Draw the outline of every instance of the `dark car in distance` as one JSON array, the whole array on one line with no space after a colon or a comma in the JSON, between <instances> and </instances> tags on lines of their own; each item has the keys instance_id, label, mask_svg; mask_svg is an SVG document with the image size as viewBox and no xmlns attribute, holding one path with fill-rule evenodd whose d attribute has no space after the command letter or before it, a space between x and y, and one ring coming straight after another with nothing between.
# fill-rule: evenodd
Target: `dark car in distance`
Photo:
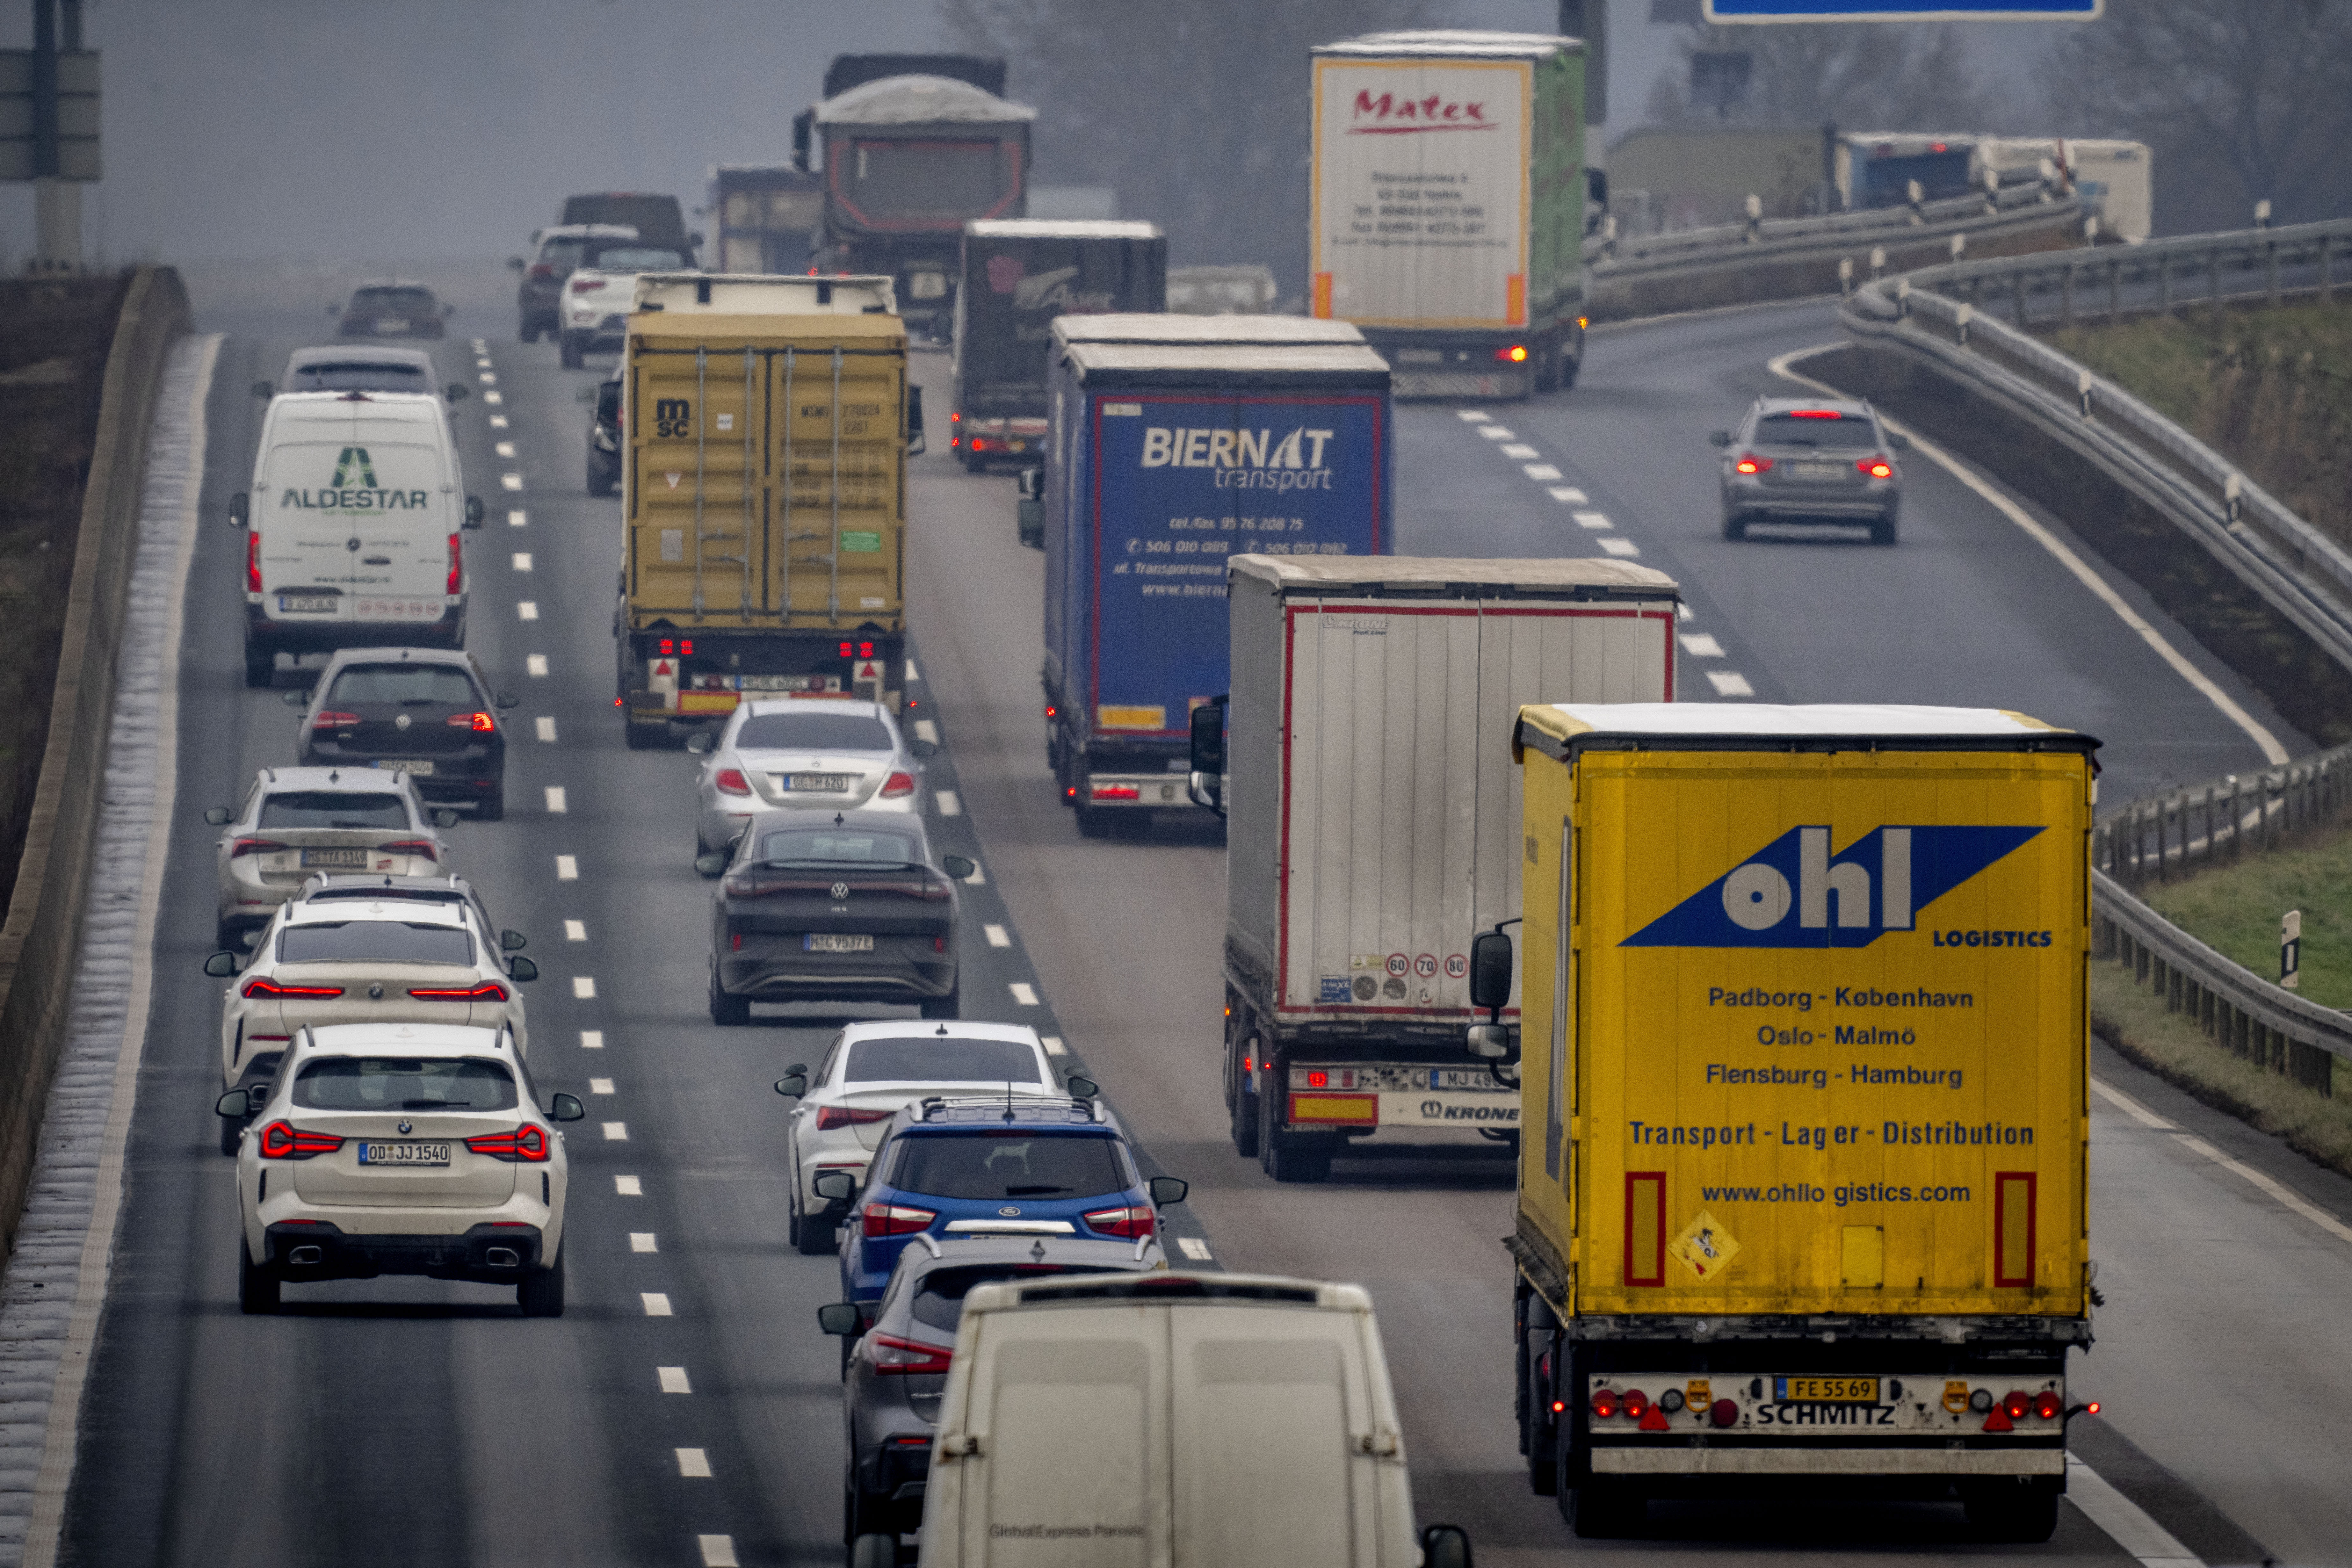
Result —
<instances>
[{"instance_id":1,"label":"dark car in distance","mask_svg":"<svg viewBox=\"0 0 2352 1568\"><path fill-rule=\"evenodd\" d=\"M427 286L404 280L380 280L359 285L342 306L328 306L329 313L338 315L337 334L345 338L403 337L437 339L445 335L445 320L456 308L440 304Z\"/></svg>"},{"instance_id":2,"label":"dark car in distance","mask_svg":"<svg viewBox=\"0 0 2352 1568\"><path fill-rule=\"evenodd\" d=\"M407 773L424 800L472 807L477 820L496 821L503 816L506 737L499 713L518 704L518 697L493 690L478 663L466 652L410 647L362 647L336 652L310 692L288 691L284 700L302 709L296 743L300 765L373 768Z\"/></svg>"}]
</instances>

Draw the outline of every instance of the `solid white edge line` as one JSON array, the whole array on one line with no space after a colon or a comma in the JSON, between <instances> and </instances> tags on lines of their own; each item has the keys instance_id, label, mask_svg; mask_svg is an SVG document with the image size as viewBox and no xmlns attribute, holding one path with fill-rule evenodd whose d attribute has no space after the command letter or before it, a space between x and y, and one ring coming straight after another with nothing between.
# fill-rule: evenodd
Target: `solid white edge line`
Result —
<instances>
[{"instance_id":1,"label":"solid white edge line","mask_svg":"<svg viewBox=\"0 0 2352 1568\"><path fill-rule=\"evenodd\" d=\"M188 468L182 508L180 545L159 653L154 795L135 938L131 946L131 982L106 1129L96 1172L91 1211L77 1276L75 1299L52 1387L46 1434L24 1542L23 1563L47 1568L55 1562L78 1446L79 1411L107 1290L123 1196L126 1155L152 998L153 946L175 813L180 655L188 578L197 535L208 438L207 403L223 334L206 334L200 339L199 363L189 414Z\"/></svg>"},{"instance_id":2,"label":"solid white edge line","mask_svg":"<svg viewBox=\"0 0 2352 1568\"><path fill-rule=\"evenodd\" d=\"M2268 730L2177 649L2158 629L2137 613L2107 582L2065 543L1973 469L1903 423L1881 413L1880 421L1891 431L1906 436L1916 451L1942 468L1998 510L2062 563L2187 682L2253 741L2272 765L2290 762L2290 753ZM1767 362L1772 374L1829 395L1844 396L1837 389L1790 369L1790 363L1848 346L1841 342L1792 351Z\"/></svg>"},{"instance_id":3,"label":"solid white edge line","mask_svg":"<svg viewBox=\"0 0 2352 1568\"><path fill-rule=\"evenodd\" d=\"M2202 1560L2161 1527L2155 1520L2080 1458L2068 1455L2066 1499L2093 1523L2109 1535L2120 1548L2147 1568L2202 1568Z\"/></svg>"},{"instance_id":4,"label":"solid white edge line","mask_svg":"<svg viewBox=\"0 0 2352 1568\"><path fill-rule=\"evenodd\" d=\"M2352 1226L2268 1174L2227 1154L2200 1137L2156 1112L2127 1093L2095 1077L2090 1080L2093 1090L2138 1122L2153 1130L2179 1133L2181 1145L2249 1182L2289 1211L2307 1220L2336 1238L2352 1244Z\"/></svg>"}]
</instances>

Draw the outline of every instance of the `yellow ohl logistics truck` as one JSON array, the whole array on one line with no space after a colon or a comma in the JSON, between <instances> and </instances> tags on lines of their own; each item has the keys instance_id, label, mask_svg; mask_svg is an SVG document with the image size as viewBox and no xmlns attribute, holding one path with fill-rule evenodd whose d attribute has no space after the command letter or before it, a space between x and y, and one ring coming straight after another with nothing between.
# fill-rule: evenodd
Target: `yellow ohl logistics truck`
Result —
<instances>
[{"instance_id":1,"label":"yellow ohl logistics truck","mask_svg":"<svg viewBox=\"0 0 2352 1568\"><path fill-rule=\"evenodd\" d=\"M624 366L624 547L616 621L619 693L631 748L669 743L722 721L746 696L834 692L898 704L904 668L903 556L907 452L921 448L919 402L908 379L907 338L887 279L650 274L640 277L626 331Z\"/></svg>"},{"instance_id":2,"label":"yellow ohl logistics truck","mask_svg":"<svg viewBox=\"0 0 2352 1568\"><path fill-rule=\"evenodd\" d=\"M2065 1354L2092 1342L2085 1225L2088 868L2095 740L1987 709L1675 704L1526 706L1514 730L1525 804L1520 1058L1523 1117L1515 1237L1518 1420L1534 1490L1553 1493L1580 1535L1614 1535L1638 1523L1650 1496L1745 1486L1781 1495L1792 1480L1959 1496L1979 1530L2003 1540L2047 1539L2064 1488ZM1472 955L1481 1006L1508 994L1508 936L1486 934ZM1478 1028L1473 1054L1504 1054L1504 1030Z\"/></svg>"}]
</instances>

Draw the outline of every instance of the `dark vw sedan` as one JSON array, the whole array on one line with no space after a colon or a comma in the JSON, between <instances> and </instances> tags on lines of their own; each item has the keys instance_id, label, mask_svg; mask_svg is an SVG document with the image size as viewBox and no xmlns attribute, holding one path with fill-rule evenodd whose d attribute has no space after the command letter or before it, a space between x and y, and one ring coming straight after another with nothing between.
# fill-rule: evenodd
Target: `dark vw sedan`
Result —
<instances>
[{"instance_id":1,"label":"dark vw sedan","mask_svg":"<svg viewBox=\"0 0 2352 1568\"><path fill-rule=\"evenodd\" d=\"M835 1001L918 1003L924 1017L956 1018L960 1004L956 880L971 876L975 867L959 856L934 857L919 817L895 812L777 812L754 819L732 853L704 856L696 864L707 874L725 873L715 895L709 1008L715 1025L748 1024L751 1002Z\"/></svg>"}]
</instances>

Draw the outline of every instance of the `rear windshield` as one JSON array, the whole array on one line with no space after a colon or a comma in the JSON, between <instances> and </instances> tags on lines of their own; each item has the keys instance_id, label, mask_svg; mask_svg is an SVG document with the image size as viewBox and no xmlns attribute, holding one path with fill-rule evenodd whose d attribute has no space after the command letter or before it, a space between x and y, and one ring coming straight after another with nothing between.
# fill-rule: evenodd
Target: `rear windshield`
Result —
<instances>
[{"instance_id":1,"label":"rear windshield","mask_svg":"<svg viewBox=\"0 0 2352 1568\"><path fill-rule=\"evenodd\" d=\"M424 313L435 310L435 302L430 291L420 288L400 288L396 289L365 289L356 291L352 300L352 308Z\"/></svg>"},{"instance_id":2,"label":"rear windshield","mask_svg":"<svg viewBox=\"0 0 2352 1568\"><path fill-rule=\"evenodd\" d=\"M432 389L425 369L416 364L357 362L333 362L307 364L296 371L285 390L296 392L370 391L425 392Z\"/></svg>"},{"instance_id":3,"label":"rear windshield","mask_svg":"<svg viewBox=\"0 0 2352 1568\"><path fill-rule=\"evenodd\" d=\"M664 247L612 247L595 252L591 265L601 269L618 271L673 270L685 266L685 259L677 250Z\"/></svg>"},{"instance_id":4,"label":"rear windshield","mask_svg":"<svg viewBox=\"0 0 2352 1568\"><path fill-rule=\"evenodd\" d=\"M958 1329L963 1301L970 1289L977 1285L1010 1279L1030 1279L1049 1275L1104 1272L1102 1266L998 1263L935 1269L922 1278L909 1308L914 1319L922 1324L952 1332Z\"/></svg>"},{"instance_id":5,"label":"rear windshield","mask_svg":"<svg viewBox=\"0 0 2352 1568\"><path fill-rule=\"evenodd\" d=\"M732 742L737 750L888 751L893 747L889 731L880 720L870 715L811 710L756 715L747 718Z\"/></svg>"},{"instance_id":6,"label":"rear windshield","mask_svg":"<svg viewBox=\"0 0 2352 1568\"><path fill-rule=\"evenodd\" d=\"M828 828L803 828L767 833L761 837L759 858L766 863L811 862L856 866L905 867L926 864L920 842L911 835L887 831L866 831Z\"/></svg>"},{"instance_id":7,"label":"rear windshield","mask_svg":"<svg viewBox=\"0 0 2352 1568\"><path fill-rule=\"evenodd\" d=\"M1759 418L1755 440L1757 445L1811 447L1825 448L1866 449L1879 445L1872 419L1859 415L1769 414Z\"/></svg>"},{"instance_id":8,"label":"rear windshield","mask_svg":"<svg viewBox=\"0 0 2352 1568\"><path fill-rule=\"evenodd\" d=\"M257 824L261 828L374 828L406 829L410 825L404 802L396 795L317 791L271 793L263 802Z\"/></svg>"},{"instance_id":9,"label":"rear windshield","mask_svg":"<svg viewBox=\"0 0 2352 1568\"><path fill-rule=\"evenodd\" d=\"M578 239L562 239L544 242L539 257L539 262L551 266L560 272L567 273L578 267L584 247L583 242Z\"/></svg>"},{"instance_id":10,"label":"rear windshield","mask_svg":"<svg viewBox=\"0 0 2352 1568\"><path fill-rule=\"evenodd\" d=\"M1041 1081L1033 1047L1024 1042L932 1037L864 1039L853 1043L841 1079L845 1083L908 1081L993 1083L1035 1083Z\"/></svg>"},{"instance_id":11,"label":"rear windshield","mask_svg":"<svg viewBox=\"0 0 2352 1568\"><path fill-rule=\"evenodd\" d=\"M366 963L473 965L473 938L466 931L446 925L374 920L297 924L287 928L279 937L279 963Z\"/></svg>"},{"instance_id":12,"label":"rear windshield","mask_svg":"<svg viewBox=\"0 0 2352 1568\"><path fill-rule=\"evenodd\" d=\"M1029 1130L976 1130L902 1137L890 1184L913 1194L968 1200L1078 1197L1120 1193L1133 1184L1113 1138L1092 1133L1041 1135Z\"/></svg>"},{"instance_id":13,"label":"rear windshield","mask_svg":"<svg viewBox=\"0 0 2352 1568\"><path fill-rule=\"evenodd\" d=\"M293 1103L299 1108L334 1110L498 1110L516 1108L518 1100L516 1083L507 1066L492 1060L468 1059L352 1058L319 1058L303 1066L293 1087Z\"/></svg>"},{"instance_id":14,"label":"rear windshield","mask_svg":"<svg viewBox=\"0 0 2352 1568\"><path fill-rule=\"evenodd\" d=\"M326 700L327 708L341 709L374 704L472 709L478 698L469 674L462 668L447 665L402 664L350 666L338 674Z\"/></svg>"}]
</instances>

